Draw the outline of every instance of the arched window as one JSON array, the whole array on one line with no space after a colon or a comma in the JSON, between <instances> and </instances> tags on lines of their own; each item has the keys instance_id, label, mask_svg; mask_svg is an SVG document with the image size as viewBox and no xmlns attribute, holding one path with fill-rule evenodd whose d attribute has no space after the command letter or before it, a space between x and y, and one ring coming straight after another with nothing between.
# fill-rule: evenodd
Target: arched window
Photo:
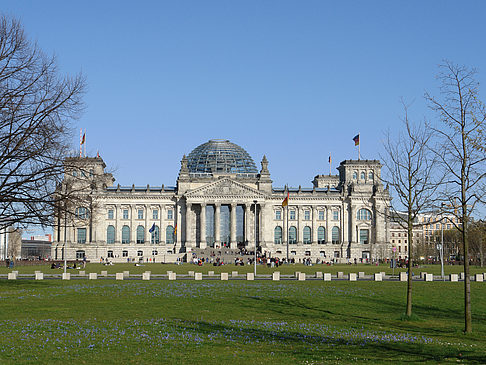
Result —
<instances>
[{"instance_id":1,"label":"arched window","mask_svg":"<svg viewBox=\"0 0 486 365\"><path fill-rule=\"evenodd\" d=\"M166 227L166 244L173 244L174 242L174 227L170 225Z\"/></svg>"},{"instance_id":2,"label":"arched window","mask_svg":"<svg viewBox=\"0 0 486 365\"><path fill-rule=\"evenodd\" d=\"M151 233L151 242L152 244L156 244L160 243L160 234L159 227L156 225L155 224L154 229Z\"/></svg>"},{"instance_id":3,"label":"arched window","mask_svg":"<svg viewBox=\"0 0 486 365\"><path fill-rule=\"evenodd\" d=\"M79 207L75 209L75 216L80 219L85 219L89 218L89 212L87 208L83 207Z\"/></svg>"},{"instance_id":4,"label":"arched window","mask_svg":"<svg viewBox=\"0 0 486 365\"><path fill-rule=\"evenodd\" d=\"M109 225L107 228L107 243L111 243L109 244L115 243L115 227L113 225Z\"/></svg>"},{"instance_id":5,"label":"arched window","mask_svg":"<svg viewBox=\"0 0 486 365\"><path fill-rule=\"evenodd\" d=\"M281 244L282 242L282 228L280 226L276 226L274 230L274 243L277 244Z\"/></svg>"},{"instance_id":6,"label":"arched window","mask_svg":"<svg viewBox=\"0 0 486 365\"><path fill-rule=\"evenodd\" d=\"M373 180L373 171L369 171L368 176L369 180Z\"/></svg>"},{"instance_id":7,"label":"arched window","mask_svg":"<svg viewBox=\"0 0 486 365\"><path fill-rule=\"evenodd\" d=\"M353 173L353 178L355 181L358 177L358 173L359 172L355 171Z\"/></svg>"},{"instance_id":8,"label":"arched window","mask_svg":"<svg viewBox=\"0 0 486 365\"><path fill-rule=\"evenodd\" d=\"M289 228L289 236L288 241L289 239L289 244L296 244L297 242L297 231L296 227L293 227L293 226Z\"/></svg>"},{"instance_id":9,"label":"arched window","mask_svg":"<svg viewBox=\"0 0 486 365\"><path fill-rule=\"evenodd\" d=\"M145 239L145 228L143 226L139 225L137 228L137 243L144 243Z\"/></svg>"},{"instance_id":10,"label":"arched window","mask_svg":"<svg viewBox=\"0 0 486 365\"><path fill-rule=\"evenodd\" d=\"M324 244L325 242L325 228L321 226L319 227L318 228L318 243L320 244Z\"/></svg>"},{"instance_id":11,"label":"arched window","mask_svg":"<svg viewBox=\"0 0 486 365\"><path fill-rule=\"evenodd\" d=\"M340 232L339 227L335 226L332 229L332 243L335 244L339 244L340 242Z\"/></svg>"},{"instance_id":12,"label":"arched window","mask_svg":"<svg viewBox=\"0 0 486 365\"><path fill-rule=\"evenodd\" d=\"M361 180L365 180L366 178L366 173L363 171L362 171L360 176Z\"/></svg>"},{"instance_id":13,"label":"arched window","mask_svg":"<svg viewBox=\"0 0 486 365\"><path fill-rule=\"evenodd\" d=\"M122 228L122 244L126 244L130 243L130 227L126 225L125 224Z\"/></svg>"},{"instance_id":14,"label":"arched window","mask_svg":"<svg viewBox=\"0 0 486 365\"><path fill-rule=\"evenodd\" d=\"M306 244L310 244L311 242L311 228L309 226L305 226L303 230L303 243Z\"/></svg>"},{"instance_id":15,"label":"arched window","mask_svg":"<svg viewBox=\"0 0 486 365\"><path fill-rule=\"evenodd\" d=\"M357 212L357 219L360 220L371 220L371 212L367 209L363 209L365 208L361 209Z\"/></svg>"}]
</instances>

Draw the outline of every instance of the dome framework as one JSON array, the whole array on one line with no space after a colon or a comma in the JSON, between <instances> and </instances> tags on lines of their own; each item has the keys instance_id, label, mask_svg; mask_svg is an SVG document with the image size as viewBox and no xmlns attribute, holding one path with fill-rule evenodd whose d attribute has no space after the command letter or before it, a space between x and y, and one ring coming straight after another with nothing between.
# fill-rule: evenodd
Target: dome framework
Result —
<instances>
[{"instance_id":1,"label":"dome framework","mask_svg":"<svg viewBox=\"0 0 486 365\"><path fill-rule=\"evenodd\" d=\"M207 175L226 173L249 176L256 176L258 173L255 163L249 154L241 147L227 140L219 139L213 139L195 148L187 157L189 173L192 174L209 174Z\"/></svg>"}]
</instances>

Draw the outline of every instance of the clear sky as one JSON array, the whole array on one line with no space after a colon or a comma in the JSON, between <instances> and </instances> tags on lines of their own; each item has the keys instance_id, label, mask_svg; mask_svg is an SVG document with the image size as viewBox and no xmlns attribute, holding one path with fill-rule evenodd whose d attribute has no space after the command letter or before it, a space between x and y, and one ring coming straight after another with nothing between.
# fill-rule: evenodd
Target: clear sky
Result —
<instances>
[{"instance_id":1,"label":"clear sky","mask_svg":"<svg viewBox=\"0 0 486 365\"><path fill-rule=\"evenodd\" d=\"M411 111L412 117L422 119L429 113L423 99L425 89L437 95L437 66L443 59L478 68L478 80L483 84L486 77L486 1L286 1L280 0L200 1L37 1L2 0L0 12L20 19L27 33L46 53L56 53L61 73L83 73L87 80L86 111L75 123L74 148L79 146L79 128L87 129L87 147L90 155L100 154L121 185L175 185L181 158L195 147L214 138L228 139L246 149L254 159L259 170L262 156L267 156L274 186L286 185L310 187L313 176L329 172L328 156L332 152L333 172L340 161L358 157L352 138L361 132L361 154L364 159L379 159L384 130L397 128L403 111L399 98L414 102Z\"/></svg>"}]
</instances>

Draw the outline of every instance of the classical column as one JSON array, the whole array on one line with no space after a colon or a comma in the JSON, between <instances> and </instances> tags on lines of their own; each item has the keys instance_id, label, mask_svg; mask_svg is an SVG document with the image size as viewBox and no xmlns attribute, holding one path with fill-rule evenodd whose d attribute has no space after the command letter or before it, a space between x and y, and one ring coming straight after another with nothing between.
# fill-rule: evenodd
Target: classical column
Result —
<instances>
[{"instance_id":1,"label":"classical column","mask_svg":"<svg viewBox=\"0 0 486 365\"><path fill-rule=\"evenodd\" d=\"M303 228L302 230L303 225L301 221L302 217L301 211L301 207L297 206L296 209L297 227L297 245L302 245L303 243Z\"/></svg>"},{"instance_id":2,"label":"classical column","mask_svg":"<svg viewBox=\"0 0 486 365\"><path fill-rule=\"evenodd\" d=\"M245 237L246 245L248 246L250 245L252 240L251 239L251 203L246 202L248 203L245 203L245 214L244 221L245 233Z\"/></svg>"},{"instance_id":3,"label":"classical column","mask_svg":"<svg viewBox=\"0 0 486 365\"><path fill-rule=\"evenodd\" d=\"M312 209L312 244L317 244L317 229L318 231L317 225L318 227L317 220L317 216L316 218L317 212L316 207L313 206Z\"/></svg>"},{"instance_id":4,"label":"classical column","mask_svg":"<svg viewBox=\"0 0 486 365\"><path fill-rule=\"evenodd\" d=\"M200 248L204 249L205 248L207 247L206 236L206 204L202 202L201 206L200 221Z\"/></svg>"},{"instance_id":5,"label":"classical column","mask_svg":"<svg viewBox=\"0 0 486 365\"><path fill-rule=\"evenodd\" d=\"M188 247L192 247L193 245L192 233L194 229L191 220L192 211L191 213L192 203L186 202L185 213L185 246Z\"/></svg>"},{"instance_id":6,"label":"classical column","mask_svg":"<svg viewBox=\"0 0 486 365\"><path fill-rule=\"evenodd\" d=\"M214 226L215 236L215 247L216 245L220 246L221 245L220 238L221 224L220 219L220 215L221 203L216 203L215 206L214 222L215 228Z\"/></svg>"},{"instance_id":7,"label":"classical column","mask_svg":"<svg viewBox=\"0 0 486 365\"><path fill-rule=\"evenodd\" d=\"M351 228L350 230L350 234L349 241L353 243L356 242L356 206L351 205L350 208L351 212L350 223Z\"/></svg>"},{"instance_id":8,"label":"classical column","mask_svg":"<svg viewBox=\"0 0 486 365\"><path fill-rule=\"evenodd\" d=\"M231 228L230 237L230 248L232 249L236 249L237 247L236 236L236 227L237 229L236 214L237 204L232 202L231 206L230 221L230 230Z\"/></svg>"},{"instance_id":9,"label":"classical column","mask_svg":"<svg viewBox=\"0 0 486 365\"><path fill-rule=\"evenodd\" d=\"M333 243L332 242L332 236L331 229L332 229L329 223L330 222L330 218L331 210L328 206L325 207L326 211L326 230L325 235L326 235L325 239L327 244Z\"/></svg>"},{"instance_id":10,"label":"classical column","mask_svg":"<svg viewBox=\"0 0 486 365\"><path fill-rule=\"evenodd\" d=\"M176 231L176 240L175 244L176 248L178 247L182 247L182 241L181 243L182 237L182 231L181 220L182 222L181 208L178 201L174 205L174 219Z\"/></svg>"}]
</instances>

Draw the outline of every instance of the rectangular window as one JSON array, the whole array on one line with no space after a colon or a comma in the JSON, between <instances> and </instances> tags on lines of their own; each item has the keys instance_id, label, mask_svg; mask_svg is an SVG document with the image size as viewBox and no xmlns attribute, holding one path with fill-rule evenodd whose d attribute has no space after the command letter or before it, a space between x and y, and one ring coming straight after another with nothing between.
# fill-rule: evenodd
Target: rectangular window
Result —
<instances>
[{"instance_id":1,"label":"rectangular window","mask_svg":"<svg viewBox=\"0 0 486 365\"><path fill-rule=\"evenodd\" d=\"M173 218L173 211L174 210L170 209L167 211L167 218L168 220L172 220Z\"/></svg>"},{"instance_id":2,"label":"rectangular window","mask_svg":"<svg viewBox=\"0 0 486 365\"><path fill-rule=\"evenodd\" d=\"M138 212L138 219L143 219L143 209L139 209Z\"/></svg>"},{"instance_id":3,"label":"rectangular window","mask_svg":"<svg viewBox=\"0 0 486 365\"><path fill-rule=\"evenodd\" d=\"M340 256L340 252L338 251L334 251L334 258L339 258Z\"/></svg>"},{"instance_id":4,"label":"rectangular window","mask_svg":"<svg viewBox=\"0 0 486 365\"><path fill-rule=\"evenodd\" d=\"M158 219L158 211L159 210L155 209L153 211L153 219L156 220Z\"/></svg>"},{"instance_id":5,"label":"rectangular window","mask_svg":"<svg viewBox=\"0 0 486 365\"><path fill-rule=\"evenodd\" d=\"M114 252L110 250L110 251L107 252L108 259L109 258L113 258L114 257L113 253Z\"/></svg>"},{"instance_id":6,"label":"rectangular window","mask_svg":"<svg viewBox=\"0 0 486 365\"><path fill-rule=\"evenodd\" d=\"M278 209L275 213L275 219L277 220L281 220L281 211L279 210Z\"/></svg>"},{"instance_id":7,"label":"rectangular window","mask_svg":"<svg viewBox=\"0 0 486 365\"><path fill-rule=\"evenodd\" d=\"M129 219L128 216L128 209L124 209L123 212L123 219Z\"/></svg>"},{"instance_id":8,"label":"rectangular window","mask_svg":"<svg viewBox=\"0 0 486 365\"><path fill-rule=\"evenodd\" d=\"M128 257L128 251L124 250L123 252L122 250L122 257Z\"/></svg>"},{"instance_id":9,"label":"rectangular window","mask_svg":"<svg viewBox=\"0 0 486 365\"><path fill-rule=\"evenodd\" d=\"M310 220L310 212L309 210L305 210L304 213L304 220Z\"/></svg>"},{"instance_id":10,"label":"rectangular window","mask_svg":"<svg viewBox=\"0 0 486 365\"><path fill-rule=\"evenodd\" d=\"M108 219L114 219L114 211L113 209L109 209L108 212Z\"/></svg>"},{"instance_id":11,"label":"rectangular window","mask_svg":"<svg viewBox=\"0 0 486 365\"><path fill-rule=\"evenodd\" d=\"M369 230L365 229L361 229L359 230L360 242L362 244L368 244L369 242Z\"/></svg>"},{"instance_id":12,"label":"rectangular window","mask_svg":"<svg viewBox=\"0 0 486 365\"><path fill-rule=\"evenodd\" d=\"M290 220L294 220L296 219L296 215L294 210L291 210L289 213L289 218Z\"/></svg>"},{"instance_id":13,"label":"rectangular window","mask_svg":"<svg viewBox=\"0 0 486 365\"><path fill-rule=\"evenodd\" d=\"M335 210L337 211L333 211L333 220L337 220L335 221L339 220L339 211Z\"/></svg>"},{"instance_id":14,"label":"rectangular window","mask_svg":"<svg viewBox=\"0 0 486 365\"><path fill-rule=\"evenodd\" d=\"M78 228L77 231L77 243L86 243L86 228Z\"/></svg>"},{"instance_id":15,"label":"rectangular window","mask_svg":"<svg viewBox=\"0 0 486 365\"><path fill-rule=\"evenodd\" d=\"M324 211L318 211L318 219L320 220L324 220Z\"/></svg>"}]
</instances>

